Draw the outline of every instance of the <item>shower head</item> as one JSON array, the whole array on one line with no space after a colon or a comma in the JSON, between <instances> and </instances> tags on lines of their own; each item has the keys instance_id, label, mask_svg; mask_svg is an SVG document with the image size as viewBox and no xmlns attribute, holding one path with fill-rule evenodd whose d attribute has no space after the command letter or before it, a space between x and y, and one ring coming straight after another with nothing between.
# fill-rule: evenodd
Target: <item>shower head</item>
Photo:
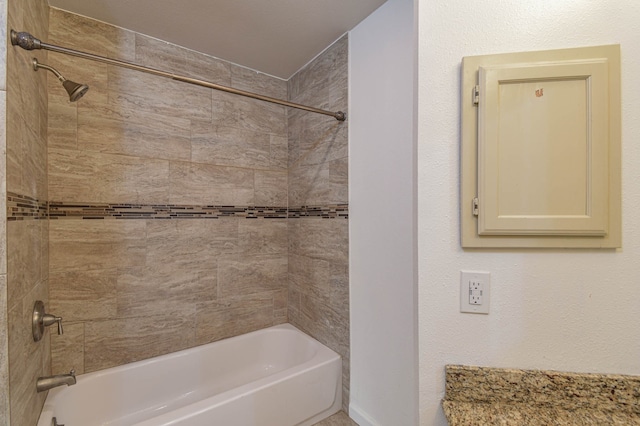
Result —
<instances>
[{"instance_id":1,"label":"shower head","mask_svg":"<svg viewBox=\"0 0 640 426\"><path fill-rule=\"evenodd\" d=\"M66 90L69 95L71 103L78 100L89 90L88 86L84 84L80 84L69 80L63 81L63 86Z\"/></svg>"},{"instance_id":2,"label":"shower head","mask_svg":"<svg viewBox=\"0 0 640 426\"><path fill-rule=\"evenodd\" d=\"M32 60L33 68L36 72L40 68L42 68L50 71L61 81L63 86L69 95L70 102L74 102L78 100L89 90L88 86L84 84L80 84L66 79L54 68L44 64L39 63L37 59L35 58Z\"/></svg>"}]
</instances>

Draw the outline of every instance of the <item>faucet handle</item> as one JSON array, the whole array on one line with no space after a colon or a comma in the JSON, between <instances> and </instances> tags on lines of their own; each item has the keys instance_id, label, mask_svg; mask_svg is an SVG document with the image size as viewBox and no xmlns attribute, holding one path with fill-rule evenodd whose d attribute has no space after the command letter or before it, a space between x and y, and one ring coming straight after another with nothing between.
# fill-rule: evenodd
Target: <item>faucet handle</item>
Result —
<instances>
[{"instance_id":1,"label":"faucet handle","mask_svg":"<svg viewBox=\"0 0 640 426\"><path fill-rule=\"evenodd\" d=\"M57 323L58 332L58 336L63 334L62 321L62 317L55 316L50 314L44 314L42 317L42 322L44 326L49 326L55 323Z\"/></svg>"},{"instance_id":2,"label":"faucet handle","mask_svg":"<svg viewBox=\"0 0 640 426\"><path fill-rule=\"evenodd\" d=\"M58 335L63 335L62 318L60 317L55 317L56 323L57 321Z\"/></svg>"},{"instance_id":3,"label":"faucet handle","mask_svg":"<svg viewBox=\"0 0 640 426\"><path fill-rule=\"evenodd\" d=\"M58 332L59 336L63 334L62 317L60 317L45 313L44 303L41 301L36 301L33 311L32 318L32 332L34 341L40 341L43 335L45 327L57 323Z\"/></svg>"},{"instance_id":4,"label":"faucet handle","mask_svg":"<svg viewBox=\"0 0 640 426\"><path fill-rule=\"evenodd\" d=\"M71 369L69 374L73 377L75 377L76 374L75 369L76 368L73 368Z\"/></svg>"}]
</instances>

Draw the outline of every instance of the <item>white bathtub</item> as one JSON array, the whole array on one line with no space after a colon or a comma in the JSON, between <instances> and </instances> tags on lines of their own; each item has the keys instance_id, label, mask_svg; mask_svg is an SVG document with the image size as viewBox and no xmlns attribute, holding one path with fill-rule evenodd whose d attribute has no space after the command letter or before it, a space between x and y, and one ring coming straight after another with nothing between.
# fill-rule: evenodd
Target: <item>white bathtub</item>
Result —
<instances>
[{"instance_id":1,"label":"white bathtub","mask_svg":"<svg viewBox=\"0 0 640 426\"><path fill-rule=\"evenodd\" d=\"M121 426L276 426L311 425L339 411L341 407L341 360L339 355L289 324L284 324L194 348L146 360L78 376L76 385L55 388L49 392L37 426L51 426L53 417L66 426L93 426L98 425Z\"/></svg>"}]
</instances>

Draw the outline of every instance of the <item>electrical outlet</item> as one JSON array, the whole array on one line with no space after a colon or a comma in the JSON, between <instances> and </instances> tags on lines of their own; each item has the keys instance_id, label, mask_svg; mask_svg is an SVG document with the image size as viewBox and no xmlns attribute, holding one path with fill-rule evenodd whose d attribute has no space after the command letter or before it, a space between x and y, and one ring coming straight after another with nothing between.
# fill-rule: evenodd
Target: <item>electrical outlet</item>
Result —
<instances>
[{"instance_id":1,"label":"electrical outlet","mask_svg":"<svg viewBox=\"0 0 640 426\"><path fill-rule=\"evenodd\" d=\"M484 287L483 283L479 280L472 279L468 281L469 287L468 291L469 297L469 304L474 305L483 305L483 296Z\"/></svg>"},{"instance_id":2,"label":"electrical outlet","mask_svg":"<svg viewBox=\"0 0 640 426\"><path fill-rule=\"evenodd\" d=\"M490 273L483 271L461 271L460 286L460 312L487 314L489 313L490 279Z\"/></svg>"}]
</instances>

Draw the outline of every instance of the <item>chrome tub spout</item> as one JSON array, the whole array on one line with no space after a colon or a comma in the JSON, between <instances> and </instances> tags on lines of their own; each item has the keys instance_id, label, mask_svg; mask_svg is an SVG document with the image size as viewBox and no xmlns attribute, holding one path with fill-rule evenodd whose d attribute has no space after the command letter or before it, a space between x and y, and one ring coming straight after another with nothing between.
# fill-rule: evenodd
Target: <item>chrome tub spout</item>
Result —
<instances>
[{"instance_id":1,"label":"chrome tub spout","mask_svg":"<svg viewBox=\"0 0 640 426\"><path fill-rule=\"evenodd\" d=\"M70 386L76 384L75 370L72 369L69 374L56 375L52 376L44 377L39 377L36 384L37 392L41 392L46 391L53 388L64 385Z\"/></svg>"}]
</instances>

